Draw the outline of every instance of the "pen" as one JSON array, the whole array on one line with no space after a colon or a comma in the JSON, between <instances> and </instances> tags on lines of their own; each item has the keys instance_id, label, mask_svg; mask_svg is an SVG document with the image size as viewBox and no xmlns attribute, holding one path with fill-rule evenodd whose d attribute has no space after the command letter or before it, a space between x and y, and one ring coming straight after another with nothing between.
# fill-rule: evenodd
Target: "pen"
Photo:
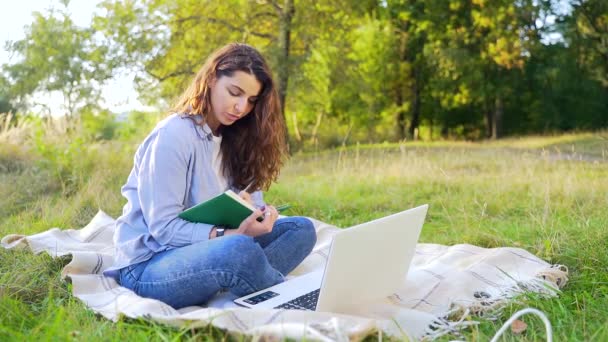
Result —
<instances>
[{"instance_id":1,"label":"pen","mask_svg":"<svg viewBox=\"0 0 608 342\"><path fill-rule=\"evenodd\" d=\"M254 184L255 180L251 182L241 191L243 191L248 192L249 188Z\"/></svg>"},{"instance_id":2,"label":"pen","mask_svg":"<svg viewBox=\"0 0 608 342\"><path fill-rule=\"evenodd\" d=\"M291 208L291 205L289 204L282 204L284 205L280 205L275 208L278 210L276 211L281 212L290 208Z\"/></svg>"}]
</instances>

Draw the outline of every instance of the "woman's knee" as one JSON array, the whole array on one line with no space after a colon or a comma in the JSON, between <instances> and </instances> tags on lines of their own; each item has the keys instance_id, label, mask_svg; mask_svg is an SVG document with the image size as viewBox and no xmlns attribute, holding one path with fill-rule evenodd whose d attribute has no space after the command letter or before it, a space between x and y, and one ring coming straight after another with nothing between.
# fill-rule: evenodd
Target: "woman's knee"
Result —
<instances>
[{"instance_id":1,"label":"woman's knee","mask_svg":"<svg viewBox=\"0 0 608 342\"><path fill-rule=\"evenodd\" d=\"M308 243L307 245L312 249L316 243L317 239L316 231L313 222L309 219L305 217L293 217L294 222L296 227L296 229L301 236L300 239Z\"/></svg>"},{"instance_id":2,"label":"woman's knee","mask_svg":"<svg viewBox=\"0 0 608 342\"><path fill-rule=\"evenodd\" d=\"M223 250L226 256L222 259L227 265L225 266L232 268L246 268L260 263L265 256L263 250L251 237L240 234L235 234L222 237L225 241Z\"/></svg>"}]
</instances>

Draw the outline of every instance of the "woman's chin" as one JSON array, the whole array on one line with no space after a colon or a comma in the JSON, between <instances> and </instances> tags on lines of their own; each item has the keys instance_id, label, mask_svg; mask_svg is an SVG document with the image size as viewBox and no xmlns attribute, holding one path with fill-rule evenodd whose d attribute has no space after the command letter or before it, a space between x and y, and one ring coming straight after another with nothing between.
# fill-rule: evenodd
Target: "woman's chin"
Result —
<instances>
[{"instance_id":1,"label":"woman's chin","mask_svg":"<svg viewBox=\"0 0 608 342\"><path fill-rule=\"evenodd\" d=\"M241 118L233 118L227 117L227 119L226 117L222 123L223 125L227 125L228 126L233 124L239 120Z\"/></svg>"}]
</instances>

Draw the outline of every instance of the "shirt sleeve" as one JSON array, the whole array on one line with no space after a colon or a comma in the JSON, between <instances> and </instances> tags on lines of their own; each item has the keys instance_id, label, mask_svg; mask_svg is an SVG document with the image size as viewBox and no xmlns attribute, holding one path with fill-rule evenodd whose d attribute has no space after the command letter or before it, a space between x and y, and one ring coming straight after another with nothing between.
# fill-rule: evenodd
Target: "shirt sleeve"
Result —
<instances>
[{"instance_id":1,"label":"shirt sleeve","mask_svg":"<svg viewBox=\"0 0 608 342\"><path fill-rule=\"evenodd\" d=\"M159 128L156 135L152 137L142 157L138 175L138 193L142 212L150 233L159 244L177 247L185 246L197 242L209 239L209 233L213 226L209 224L193 223L182 219L177 216L184 210L183 202L186 195L187 183L187 172L190 156L189 152L191 148L183 135L173 133L166 127Z\"/></svg>"}]
</instances>

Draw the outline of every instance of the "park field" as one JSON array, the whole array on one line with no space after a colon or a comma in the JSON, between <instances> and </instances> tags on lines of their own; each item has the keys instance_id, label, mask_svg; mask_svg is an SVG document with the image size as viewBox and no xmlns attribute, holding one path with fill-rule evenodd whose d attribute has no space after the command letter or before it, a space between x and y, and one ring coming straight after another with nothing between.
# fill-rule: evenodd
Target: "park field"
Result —
<instances>
[{"instance_id":1,"label":"park field","mask_svg":"<svg viewBox=\"0 0 608 342\"><path fill-rule=\"evenodd\" d=\"M279 181L266 194L267 203L292 203L291 215L307 215L343 228L425 203L430 207L420 242L447 244L467 243L487 247L513 246L525 249L551 263L567 265L570 280L559 297L547 299L528 296L507 307L498 321L489 321L471 317L482 322L465 330L462 336L448 336L443 340L460 339L472 341L488 341L512 312L528 306L543 310L551 320L556 341L608 341L608 220L608 132L512 138L493 142L412 142L378 145L356 145L310 153L295 153L286 163ZM0 142L0 237L11 233L32 234L52 227L77 228L87 223L100 208L115 218L125 203L119 191L129 172L137 138L84 144L67 143L34 147ZM71 295L70 285L60 280L60 271L66 259L55 260L46 255L33 256L25 251L0 251L0 340L96 340L121 341L144 340L242 340L216 329L176 329L144 321L124 319L113 323L95 315ZM544 326L538 318L524 316L529 328L521 335L507 334L506 340L545 340Z\"/></svg>"}]
</instances>

